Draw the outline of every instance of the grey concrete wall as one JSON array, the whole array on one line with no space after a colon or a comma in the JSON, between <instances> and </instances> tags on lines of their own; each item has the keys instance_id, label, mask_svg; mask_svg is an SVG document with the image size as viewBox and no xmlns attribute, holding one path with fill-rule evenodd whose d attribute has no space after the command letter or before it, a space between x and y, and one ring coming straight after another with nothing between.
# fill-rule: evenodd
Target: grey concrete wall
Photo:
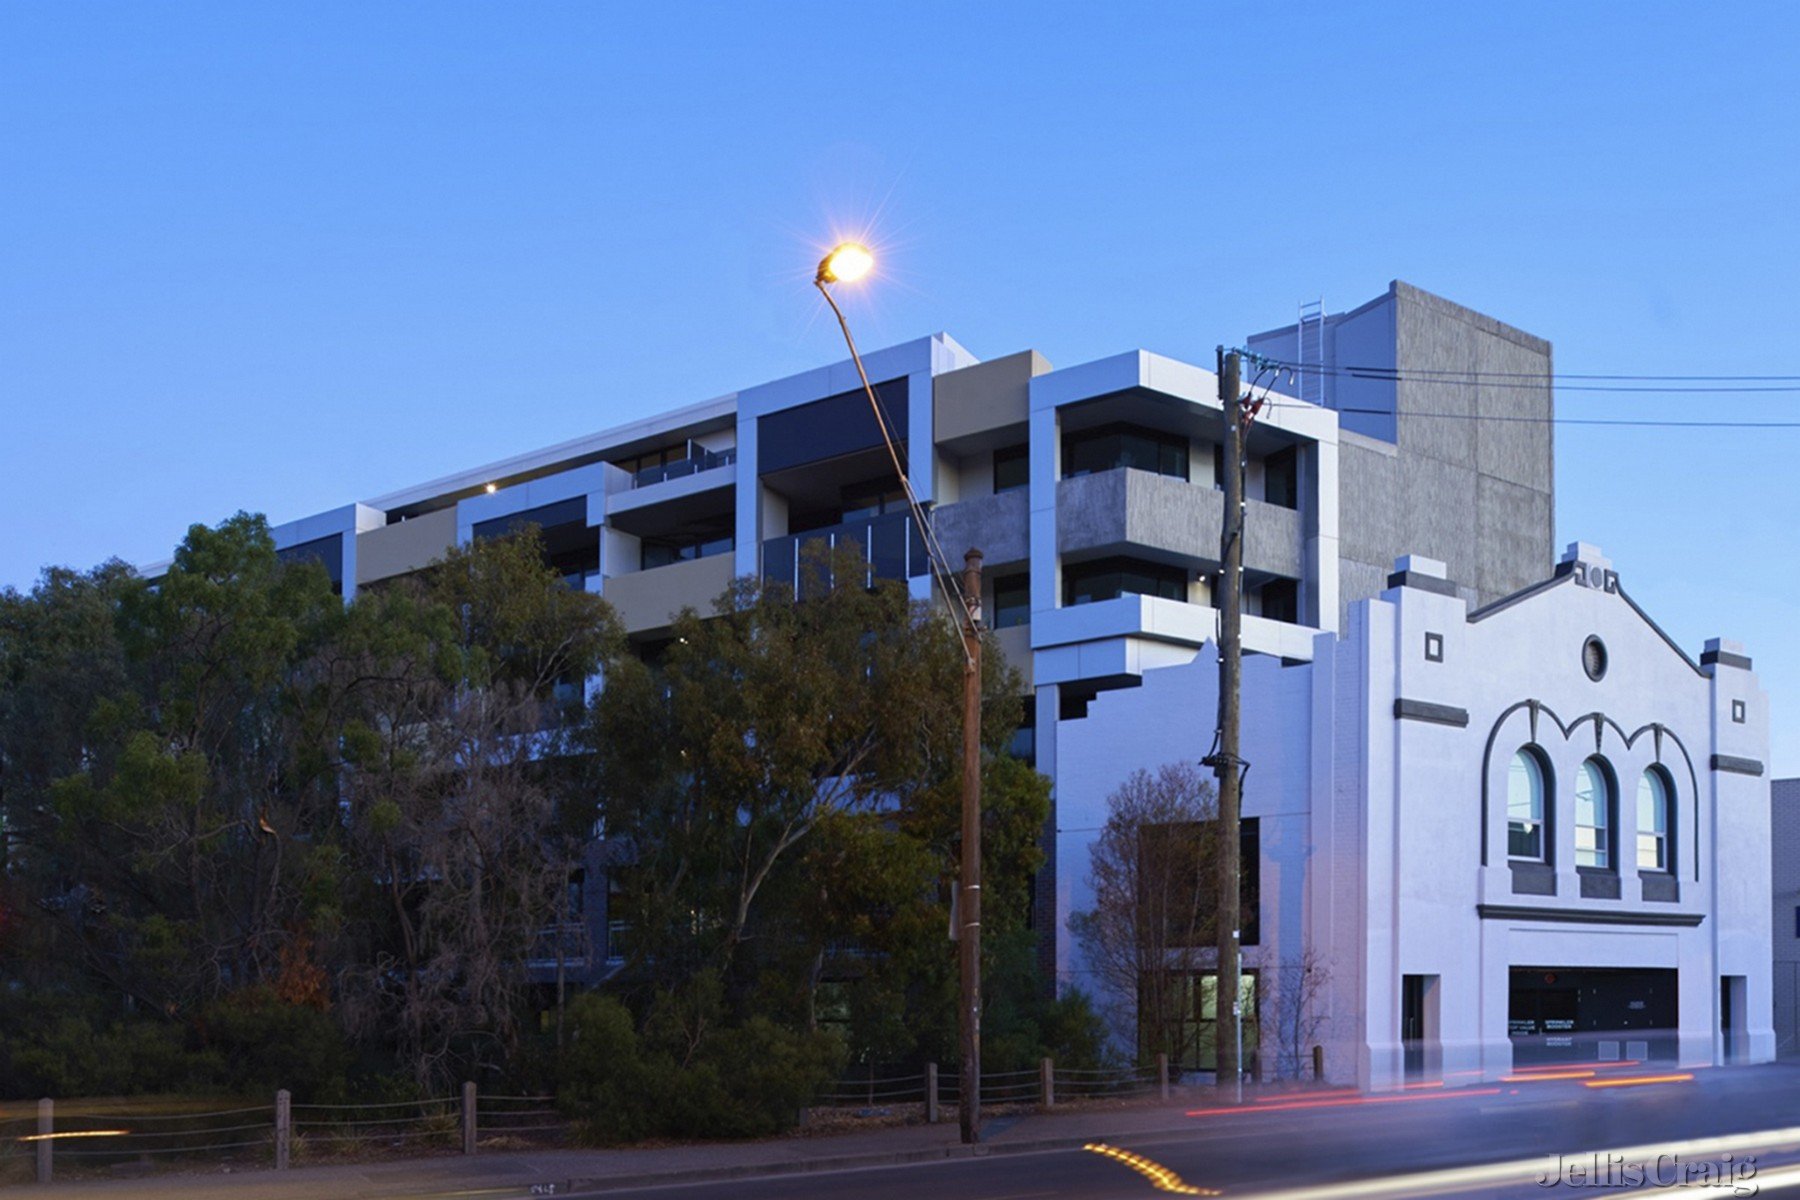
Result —
<instances>
[{"instance_id":1,"label":"grey concrete wall","mask_svg":"<svg viewBox=\"0 0 1800 1200\"><path fill-rule=\"evenodd\" d=\"M1181 557L1202 568L1216 568L1223 517L1223 494L1213 488L1133 469L1118 469L1059 481L1057 496L1058 553L1130 553L1147 549ZM1303 577L1302 517L1298 511L1252 499L1246 503L1244 567L1292 578Z\"/></svg>"},{"instance_id":2,"label":"grey concrete wall","mask_svg":"<svg viewBox=\"0 0 1800 1200\"><path fill-rule=\"evenodd\" d=\"M1797 914L1800 910L1800 778L1772 781L1771 843L1773 866L1773 972L1774 1024L1778 1056L1785 1058L1800 1058L1800 937L1796 937Z\"/></svg>"},{"instance_id":3,"label":"grey concrete wall","mask_svg":"<svg viewBox=\"0 0 1800 1200\"><path fill-rule=\"evenodd\" d=\"M1383 298L1355 310L1364 329L1392 329L1393 346L1387 361L1370 361L1376 350L1360 344L1349 358L1343 337L1327 342L1329 367L1394 365L1401 376L1393 385L1394 433L1393 442L1356 433L1348 421L1340 436L1340 606L1381 592L1395 557L1414 552L1446 562L1450 581L1473 607L1488 604L1548 577L1555 562L1552 355L1550 343L1398 280ZM1336 404L1371 403L1343 392L1352 383L1337 375L1326 380L1327 396ZM1282 330L1260 336L1277 345Z\"/></svg>"},{"instance_id":4,"label":"grey concrete wall","mask_svg":"<svg viewBox=\"0 0 1800 1200\"><path fill-rule=\"evenodd\" d=\"M945 552L954 563L960 563L965 550L978 547L983 553L985 570L1029 560L1029 518L1028 491L1020 490L991 494L936 507L932 514L933 528Z\"/></svg>"}]
</instances>

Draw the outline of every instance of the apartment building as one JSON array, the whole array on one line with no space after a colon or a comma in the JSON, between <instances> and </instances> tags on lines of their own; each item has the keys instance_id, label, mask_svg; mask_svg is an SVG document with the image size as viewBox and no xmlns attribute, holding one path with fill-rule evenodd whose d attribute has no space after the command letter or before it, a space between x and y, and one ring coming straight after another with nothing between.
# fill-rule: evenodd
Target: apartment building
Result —
<instances>
[{"instance_id":1,"label":"apartment building","mask_svg":"<svg viewBox=\"0 0 1800 1200\"><path fill-rule=\"evenodd\" d=\"M1223 413L1210 369L1139 350L1058 369L1032 349L982 362L942 333L864 356L887 425L903 439L904 468L947 553L978 547L985 556L983 611L1029 692L1020 750L1054 781L1055 810L1044 834L1049 864L1036 881L1041 959L1064 987L1084 982L1065 922L1082 905L1087 841L1112 776L1093 761L1123 713L1139 723L1126 740L1146 762L1204 754L1213 729L1212 703L1198 693L1149 714L1133 709L1180 677L1191 690L1210 669L1217 628ZM1551 348L1547 342L1398 281L1382 295L1344 314L1307 313L1295 325L1250 337L1249 348L1292 368L1256 385L1269 396L1249 434L1243 638L1254 679L1274 680L1259 723L1289 731L1266 754L1253 750L1246 812L1302 776L1301 794L1334 790L1326 755L1304 750L1333 733L1317 716L1320 683L1348 655L1376 662L1371 630L1400 591L1457 606L1467 621L1554 576ZM877 574L928 598L932 587L922 544L853 364L844 361L276 527L283 554L320 560L343 593L424 567L454 545L530 522L542 529L550 557L570 583L607 597L635 642L652 654L679 609L705 608L735 575L794 579L801 547L812 541L855 542ZM1395 959L1372 958L1379 922L1350 939L1340 924L1306 924L1326 872L1276 871L1269 855L1315 844L1339 810L1280 808L1302 823L1261 849L1264 922L1363 964L1341 977L1403 991ZM604 847L594 848L582 896L592 952L570 975L593 980L606 973ZM1342 1029L1362 1049L1331 1068L1375 1084L1395 1077L1384 1048L1401 1040L1384 1026ZM1398 1022L1425 1010L1368 992L1352 1006ZM1750 1009L1767 1007L1767 970L1745 970ZM1540 651L1530 642L1485 647L1481 653L1531 657ZM1382 899L1359 884L1338 902L1366 907ZM1366 837L1336 843L1336 854L1375 854ZM1478 1057L1478 1070L1499 1069L1492 1046ZM1475 884L1466 883L1468 919L1477 921ZM1465 675L1488 660L1458 654ZM1392 569L1405 555L1430 569Z\"/></svg>"}]
</instances>

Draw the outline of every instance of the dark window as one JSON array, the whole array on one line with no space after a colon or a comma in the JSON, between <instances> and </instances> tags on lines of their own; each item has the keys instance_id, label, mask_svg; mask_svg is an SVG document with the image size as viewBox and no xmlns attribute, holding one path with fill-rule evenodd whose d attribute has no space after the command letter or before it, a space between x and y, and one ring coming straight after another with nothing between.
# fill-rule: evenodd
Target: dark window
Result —
<instances>
[{"instance_id":1,"label":"dark window","mask_svg":"<svg viewBox=\"0 0 1800 1200\"><path fill-rule=\"evenodd\" d=\"M1027 695L1022 700L1021 722L1009 744L1008 751L1012 756L1028 764L1035 765L1036 730L1036 703L1035 696Z\"/></svg>"},{"instance_id":2,"label":"dark window","mask_svg":"<svg viewBox=\"0 0 1800 1200\"><path fill-rule=\"evenodd\" d=\"M767 474L884 445L882 435L865 392L859 389L762 416L758 425L758 472ZM887 427L904 451L909 380L902 377L873 385Z\"/></svg>"},{"instance_id":3,"label":"dark window","mask_svg":"<svg viewBox=\"0 0 1800 1200\"><path fill-rule=\"evenodd\" d=\"M333 592L342 595L343 565L342 534L333 534L326 537L290 546L277 551L277 558L284 564L316 562L323 566L331 582Z\"/></svg>"},{"instance_id":4,"label":"dark window","mask_svg":"<svg viewBox=\"0 0 1800 1200\"><path fill-rule=\"evenodd\" d=\"M690 455L690 443L685 440L630 458L616 460L613 464L633 474L654 468L661 467L687 459Z\"/></svg>"},{"instance_id":5,"label":"dark window","mask_svg":"<svg viewBox=\"0 0 1800 1200\"><path fill-rule=\"evenodd\" d=\"M1029 487L1029 448L1027 444L995 450L993 464L993 489L996 494Z\"/></svg>"},{"instance_id":6,"label":"dark window","mask_svg":"<svg viewBox=\"0 0 1800 1200\"><path fill-rule=\"evenodd\" d=\"M1240 945L1255 946L1260 943L1260 818L1242 818L1240 828Z\"/></svg>"},{"instance_id":7,"label":"dark window","mask_svg":"<svg viewBox=\"0 0 1800 1200\"><path fill-rule=\"evenodd\" d=\"M904 510L908 507L904 491L896 484L889 485L882 484L864 485L845 489L842 494L841 523L850 523Z\"/></svg>"},{"instance_id":8,"label":"dark window","mask_svg":"<svg viewBox=\"0 0 1800 1200\"><path fill-rule=\"evenodd\" d=\"M1261 602L1261 615L1268 619L1289 623L1297 623L1299 619L1299 592L1297 580L1279 579L1263 585L1259 591Z\"/></svg>"},{"instance_id":9,"label":"dark window","mask_svg":"<svg viewBox=\"0 0 1800 1200\"><path fill-rule=\"evenodd\" d=\"M1215 936L1212 915L1215 907L1209 831L1205 822L1149 823L1137 827L1138 908L1140 921L1162 923L1161 943L1166 947L1182 948L1214 944Z\"/></svg>"},{"instance_id":10,"label":"dark window","mask_svg":"<svg viewBox=\"0 0 1800 1200\"><path fill-rule=\"evenodd\" d=\"M1795 913L1796 937L1800 939L1800 907L1796 907Z\"/></svg>"},{"instance_id":11,"label":"dark window","mask_svg":"<svg viewBox=\"0 0 1800 1200\"><path fill-rule=\"evenodd\" d=\"M587 524L587 502L585 497L577 497L477 523L471 531L477 540L515 535L531 527L536 527L547 565L553 568L572 586L583 587L583 576L598 569L599 546L597 529Z\"/></svg>"},{"instance_id":12,"label":"dark window","mask_svg":"<svg viewBox=\"0 0 1800 1200\"><path fill-rule=\"evenodd\" d=\"M1214 475L1214 490L1223 490L1225 485L1225 466L1224 445L1215 443L1212 447L1212 452Z\"/></svg>"},{"instance_id":13,"label":"dark window","mask_svg":"<svg viewBox=\"0 0 1800 1200\"><path fill-rule=\"evenodd\" d=\"M1183 568L1125 558L1109 558L1064 567L1064 605L1069 606L1114 599L1125 594L1149 595L1173 600L1186 601L1188 597L1188 572Z\"/></svg>"},{"instance_id":14,"label":"dark window","mask_svg":"<svg viewBox=\"0 0 1800 1200\"><path fill-rule=\"evenodd\" d=\"M1265 477L1264 496L1266 502L1291 509L1298 508L1298 456L1296 448L1290 447L1267 457L1264 464Z\"/></svg>"},{"instance_id":15,"label":"dark window","mask_svg":"<svg viewBox=\"0 0 1800 1200\"><path fill-rule=\"evenodd\" d=\"M996 578L994 586L994 609L992 627L996 629L1006 628L1027 624L1030 619L1030 584L1028 572Z\"/></svg>"},{"instance_id":16,"label":"dark window","mask_svg":"<svg viewBox=\"0 0 1800 1200\"><path fill-rule=\"evenodd\" d=\"M1131 425L1116 424L1067 434L1063 442L1063 477L1068 478L1122 468L1131 468L1185 480L1189 479L1189 444L1186 436L1151 430Z\"/></svg>"},{"instance_id":17,"label":"dark window","mask_svg":"<svg viewBox=\"0 0 1800 1200\"><path fill-rule=\"evenodd\" d=\"M662 537L644 537L641 542L641 569L648 569L730 552L735 548L735 535L729 531L692 531L684 533Z\"/></svg>"},{"instance_id":18,"label":"dark window","mask_svg":"<svg viewBox=\"0 0 1800 1200\"><path fill-rule=\"evenodd\" d=\"M571 499L476 523L472 531L476 540L505 536L520 532L528 526L536 526L544 532L566 525L577 524L586 526L587 504L585 496Z\"/></svg>"}]
</instances>

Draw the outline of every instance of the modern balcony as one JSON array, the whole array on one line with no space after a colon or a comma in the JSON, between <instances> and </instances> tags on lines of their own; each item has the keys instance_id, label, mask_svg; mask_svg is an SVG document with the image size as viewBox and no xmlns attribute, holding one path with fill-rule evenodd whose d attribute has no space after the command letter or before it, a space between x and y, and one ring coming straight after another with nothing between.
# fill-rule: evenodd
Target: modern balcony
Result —
<instances>
[{"instance_id":1,"label":"modern balcony","mask_svg":"<svg viewBox=\"0 0 1800 1200\"><path fill-rule=\"evenodd\" d=\"M703 451L680 460L639 470L633 474L631 485L635 489L696 474L719 467L734 464L737 459L736 447L730 447L716 451Z\"/></svg>"},{"instance_id":2,"label":"modern balcony","mask_svg":"<svg viewBox=\"0 0 1800 1200\"><path fill-rule=\"evenodd\" d=\"M416 571L445 556L455 546L457 538L457 509L452 506L365 531L357 536L356 582L360 585Z\"/></svg>"},{"instance_id":3,"label":"modern balcony","mask_svg":"<svg viewBox=\"0 0 1800 1200\"><path fill-rule=\"evenodd\" d=\"M820 546L827 554L854 543L868 566L868 579L906 580L929 573L929 563L924 544L910 512L902 511L766 540L763 544L762 569L764 580L785 583L799 591L803 585L803 570L809 553Z\"/></svg>"},{"instance_id":4,"label":"modern balcony","mask_svg":"<svg viewBox=\"0 0 1800 1200\"><path fill-rule=\"evenodd\" d=\"M936 506L931 514L934 532L953 564L960 563L962 553L971 548L980 549L988 566L1025 561L1029 556L1029 518L1028 491L1019 489Z\"/></svg>"},{"instance_id":5,"label":"modern balcony","mask_svg":"<svg viewBox=\"0 0 1800 1200\"><path fill-rule=\"evenodd\" d=\"M641 470L629 476L629 486L608 496L606 509L610 515L700 496L733 486L736 480L737 451L734 447L722 450L706 452L673 462Z\"/></svg>"},{"instance_id":6,"label":"modern balcony","mask_svg":"<svg viewBox=\"0 0 1800 1200\"><path fill-rule=\"evenodd\" d=\"M702 613L711 613L713 601L726 590L733 576L734 555L725 553L604 578L601 593L614 607L628 634L667 627L680 610L689 606Z\"/></svg>"},{"instance_id":7,"label":"modern balcony","mask_svg":"<svg viewBox=\"0 0 1800 1200\"><path fill-rule=\"evenodd\" d=\"M1150 550L1203 570L1217 569L1223 514L1223 493L1209 487L1128 467L1060 480L1057 493L1057 552L1090 556ZM1304 578L1302 522L1299 511L1253 499L1246 503L1244 568L1287 578Z\"/></svg>"}]
</instances>

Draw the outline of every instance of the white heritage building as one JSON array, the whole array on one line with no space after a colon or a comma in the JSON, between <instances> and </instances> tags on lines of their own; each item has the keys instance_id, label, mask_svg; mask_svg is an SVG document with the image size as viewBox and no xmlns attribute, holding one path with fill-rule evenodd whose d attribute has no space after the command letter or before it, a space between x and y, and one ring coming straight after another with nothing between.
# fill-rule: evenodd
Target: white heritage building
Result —
<instances>
[{"instance_id":1,"label":"white heritage building","mask_svg":"<svg viewBox=\"0 0 1800 1200\"><path fill-rule=\"evenodd\" d=\"M1686 1066L1771 1059L1769 804L1765 697L1738 646L1712 641L1696 663L1630 600L1611 564L1593 547L1576 543L1546 581L1476 610L1453 592L1438 561L1403 558L1381 596L1352 604L1344 633L1317 636L1309 663L1251 656L1244 669L1244 815L1258 850L1257 919L1246 917L1245 967L1262 999L1261 1071L1308 1062L1312 1044L1324 1047L1327 1078L1377 1089L1420 1078L1472 1083L1529 1061L1661 1060ZM1141 686L1100 694L1083 720L1060 728L1055 761L1060 823L1066 830L1103 824L1106 797L1131 771L1206 753L1216 721L1216 659L1210 648L1191 663L1144 672ZM1085 838L1065 837L1059 846L1060 911L1088 908ZM1078 946L1066 943L1058 964L1067 983L1089 980Z\"/></svg>"}]
</instances>

